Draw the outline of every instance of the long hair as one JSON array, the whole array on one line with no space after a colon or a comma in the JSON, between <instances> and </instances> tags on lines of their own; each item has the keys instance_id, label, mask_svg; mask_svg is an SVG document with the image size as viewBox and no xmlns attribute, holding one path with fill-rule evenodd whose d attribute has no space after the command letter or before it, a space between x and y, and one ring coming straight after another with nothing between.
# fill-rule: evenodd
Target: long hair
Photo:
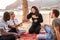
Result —
<instances>
[{"instance_id":1,"label":"long hair","mask_svg":"<svg viewBox=\"0 0 60 40\"><path fill-rule=\"evenodd\" d=\"M11 20L10 19L10 13L8 12L4 12L3 19L5 21Z\"/></svg>"},{"instance_id":2,"label":"long hair","mask_svg":"<svg viewBox=\"0 0 60 40\"><path fill-rule=\"evenodd\" d=\"M37 7L36 6L32 6L31 10L33 7L35 10L35 14L38 15L39 13L39 11Z\"/></svg>"}]
</instances>

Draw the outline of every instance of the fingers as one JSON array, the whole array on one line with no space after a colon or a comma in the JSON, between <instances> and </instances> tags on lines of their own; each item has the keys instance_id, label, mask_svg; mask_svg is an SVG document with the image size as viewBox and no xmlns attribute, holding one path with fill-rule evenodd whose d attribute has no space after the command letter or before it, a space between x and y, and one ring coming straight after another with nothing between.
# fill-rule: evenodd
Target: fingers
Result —
<instances>
[{"instance_id":1,"label":"fingers","mask_svg":"<svg viewBox=\"0 0 60 40\"><path fill-rule=\"evenodd\" d=\"M37 22L37 20L34 20L34 22Z\"/></svg>"}]
</instances>

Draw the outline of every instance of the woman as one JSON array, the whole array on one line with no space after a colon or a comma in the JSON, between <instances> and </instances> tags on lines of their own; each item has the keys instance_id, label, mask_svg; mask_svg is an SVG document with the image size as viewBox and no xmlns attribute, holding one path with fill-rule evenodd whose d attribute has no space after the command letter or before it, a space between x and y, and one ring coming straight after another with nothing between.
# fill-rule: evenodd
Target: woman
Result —
<instances>
[{"instance_id":1,"label":"woman","mask_svg":"<svg viewBox=\"0 0 60 40\"><path fill-rule=\"evenodd\" d=\"M17 33L17 30L15 29L19 28L17 27L21 25L20 24L16 18L15 17L14 11L13 13L11 10L10 15L10 20L8 21L8 25L12 27L10 31L10 32L14 32Z\"/></svg>"},{"instance_id":2,"label":"woman","mask_svg":"<svg viewBox=\"0 0 60 40\"><path fill-rule=\"evenodd\" d=\"M55 31L55 35L53 35L57 37L57 40L60 40L60 18L57 18L53 20L52 25L53 26ZM55 37L55 39L56 39L56 38Z\"/></svg>"},{"instance_id":3,"label":"woman","mask_svg":"<svg viewBox=\"0 0 60 40\"><path fill-rule=\"evenodd\" d=\"M27 31L24 30L19 30L18 27L23 24L19 22L17 18L15 18L15 15L13 11L11 11L10 14L10 20L8 21L8 25L11 26L11 30L8 32L13 32L23 34Z\"/></svg>"},{"instance_id":4,"label":"woman","mask_svg":"<svg viewBox=\"0 0 60 40\"><path fill-rule=\"evenodd\" d=\"M32 21L32 26L30 27L29 32L30 34L34 33L39 34L41 28L41 24L39 24L43 22L43 19L41 13L40 15L38 8L36 6L32 6L31 11L27 16L27 20L28 19L32 18L33 23Z\"/></svg>"},{"instance_id":5,"label":"woman","mask_svg":"<svg viewBox=\"0 0 60 40\"><path fill-rule=\"evenodd\" d=\"M9 25L14 27L17 28L18 28L19 25L20 27L20 22L18 20L15 16L14 12L12 10L10 13L10 19L8 23Z\"/></svg>"}]
</instances>

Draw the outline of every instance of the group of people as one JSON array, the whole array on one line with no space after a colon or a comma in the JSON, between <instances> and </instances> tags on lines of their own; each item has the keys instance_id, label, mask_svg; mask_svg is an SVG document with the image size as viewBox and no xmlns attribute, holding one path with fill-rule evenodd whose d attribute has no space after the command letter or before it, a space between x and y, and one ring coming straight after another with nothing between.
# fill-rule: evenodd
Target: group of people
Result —
<instances>
[{"instance_id":1,"label":"group of people","mask_svg":"<svg viewBox=\"0 0 60 40\"><path fill-rule=\"evenodd\" d=\"M29 30L29 34L33 34L33 33L37 34L37 38L38 40L42 39L49 40L59 40L60 38L60 18L58 18L59 16L59 10L55 9L54 8L50 14L50 17L53 18L52 25L48 24L45 24L41 25L42 22L43 24L43 18L41 13L39 13L39 11L37 7L36 6L32 6L31 11L27 16L27 20L28 19L32 18L32 24ZM20 37L20 35L22 35L27 31L23 30L19 30L18 27L23 23L19 23L19 22L15 17L15 16L14 12L5 12L3 16L2 20L0 20L0 40L17 40L15 39ZM45 29L46 33L47 34L40 34L41 27Z\"/></svg>"},{"instance_id":2,"label":"group of people","mask_svg":"<svg viewBox=\"0 0 60 40\"><path fill-rule=\"evenodd\" d=\"M60 18L58 18L60 13L59 10L55 9L52 9L52 10L49 15L53 20L52 22L52 26L51 24L45 24L41 25L42 22L43 24L43 18L41 13L40 15L38 8L35 6L34 5L31 9L31 12L27 15L27 19L33 18L32 19L32 25L29 30L29 31L30 34L34 33L38 34L37 35L38 40L44 39L47 40L60 40ZM43 27L45 29L46 33L47 34L39 34L40 32L41 27Z\"/></svg>"},{"instance_id":3,"label":"group of people","mask_svg":"<svg viewBox=\"0 0 60 40\"><path fill-rule=\"evenodd\" d=\"M2 19L0 21L0 40L17 40L15 39L20 38L20 34L21 35L24 33L26 32L23 30L18 30L18 26L20 26L22 24L20 23L19 22L15 17L15 16L14 12L5 12Z\"/></svg>"}]
</instances>

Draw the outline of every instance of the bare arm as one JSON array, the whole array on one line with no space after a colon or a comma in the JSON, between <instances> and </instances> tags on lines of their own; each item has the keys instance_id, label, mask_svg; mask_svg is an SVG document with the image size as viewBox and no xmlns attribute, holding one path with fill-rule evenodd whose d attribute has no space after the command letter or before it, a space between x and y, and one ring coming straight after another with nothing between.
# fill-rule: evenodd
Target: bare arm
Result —
<instances>
[{"instance_id":1,"label":"bare arm","mask_svg":"<svg viewBox=\"0 0 60 40\"><path fill-rule=\"evenodd\" d=\"M59 31L55 26L54 29L56 33L57 39L60 40L60 35Z\"/></svg>"},{"instance_id":2,"label":"bare arm","mask_svg":"<svg viewBox=\"0 0 60 40\"><path fill-rule=\"evenodd\" d=\"M10 32L6 32L3 30L1 30L1 35L6 36L11 35L15 35L13 36L18 37L18 34L16 33Z\"/></svg>"},{"instance_id":3,"label":"bare arm","mask_svg":"<svg viewBox=\"0 0 60 40\"><path fill-rule=\"evenodd\" d=\"M30 19L32 17L31 13L27 15L27 19Z\"/></svg>"},{"instance_id":4,"label":"bare arm","mask_svg":"<svg viewBox=\"0 0 60 40\"><path fill-rule=\"evenodd\" d=\"M57 39L60 40L60 33L58 32L56 32Z\"/></svg>"}]
</instances>

